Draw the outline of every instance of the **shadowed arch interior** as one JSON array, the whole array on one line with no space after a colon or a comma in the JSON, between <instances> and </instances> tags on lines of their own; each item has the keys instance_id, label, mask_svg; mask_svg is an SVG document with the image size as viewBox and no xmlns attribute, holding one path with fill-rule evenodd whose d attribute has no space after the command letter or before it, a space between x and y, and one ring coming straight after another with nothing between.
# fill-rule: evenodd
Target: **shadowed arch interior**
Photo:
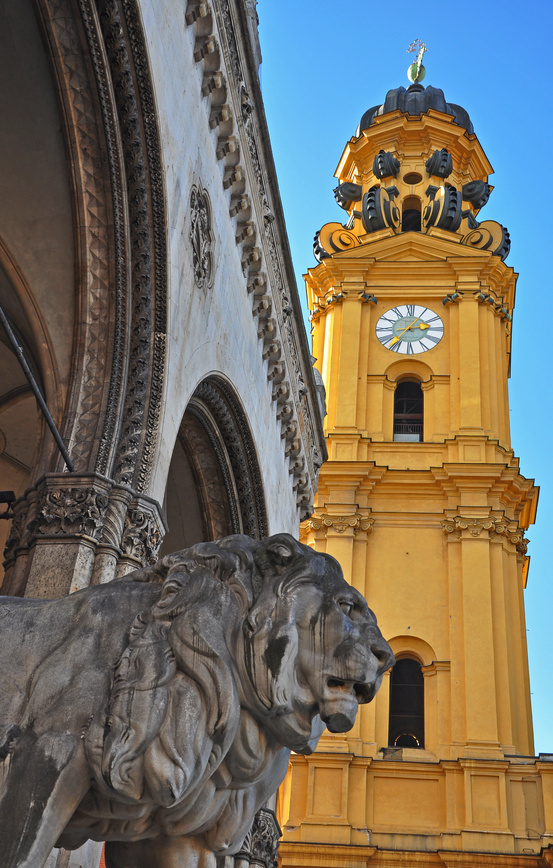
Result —
<instances>
[{"instance_id":1,"label":"shadowed arch interior","mask_svg":"<svg viewBox=\"0 0 553 868\"><path fill-rule=\"evenodd\" d=\"M180 427L169 470L165 501L165 506L169 530L162 545L161 554L180 549L198 542L212 540L236 533L243 533L260 540L268 534L268 527L261 475L252 436L241 406L231 387L222 378L210 377L197 387L188 405Z\"/></svg>"}]
</instances>

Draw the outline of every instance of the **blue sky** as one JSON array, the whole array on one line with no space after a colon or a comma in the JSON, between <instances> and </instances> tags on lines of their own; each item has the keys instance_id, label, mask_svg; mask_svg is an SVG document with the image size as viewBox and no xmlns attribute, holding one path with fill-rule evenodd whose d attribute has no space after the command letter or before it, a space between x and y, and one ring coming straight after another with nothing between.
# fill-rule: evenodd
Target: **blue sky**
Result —
<instances>
[{"instance_id":1,"label":"blue sky","mask_svg":"<svg viewBox=\"0 0 553 868\"><path fill-rule=\"evenodd\" d=\"M278 0L259 0L263 95L300 296L305 297L302 274L315 263L312 251L313 234L327 221L344 222L344 212L335 205L332 190L336 183L333 174L344 146L367 108L382 102L388 89L407 84L406 71L412 57L405 49L417 37L429 46L423 61L427 71L424 82L443 89L447 101L462 105L469 112L478 137L495 171L489 181L495 188L481 218L499 221L510 230L512 244L507 263L519 273L514 320L510 392L512 443L524 476L535 479L541 488L537 523L529 529L531 566L525 598L536 752L553 752L552 647L553 588L548 539L553 518L552 402L553 314L553 220L547 210L553 202L551 79L550 35L553 30L553 3L532 1L521 3L492 1L459 5L428 0L425 4L397 0L393 3Z\"/></svg>"}]
</instances>

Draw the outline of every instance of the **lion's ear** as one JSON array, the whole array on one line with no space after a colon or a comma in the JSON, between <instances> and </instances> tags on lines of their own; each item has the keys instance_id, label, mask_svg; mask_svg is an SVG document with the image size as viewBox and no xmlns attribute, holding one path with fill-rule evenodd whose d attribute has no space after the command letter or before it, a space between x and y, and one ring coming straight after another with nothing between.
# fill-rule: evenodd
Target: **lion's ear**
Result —
<instances>
[{"instance_id":1,"label":"lion's ear","mask_svg":"<svg viewBox=\"0 0 553 868\"><path fill-rule=\"evenodd\" d=\"M182 575L175 573L171 575L164 581L161 594L156 606L156 609L165 612L172 607L176 595L180 593L183 589ZM189 578L187 574L185 578Z\"/></svg>"},{"instance_id":2,"label":"lion's ear","mask_svg":"<svg viewBox=\"0 0 553 868\"><path fill-rule=\"evenodd\" d=\"M265 552L272 564L276 567L278 572L287 567L298 555L297 542L290 536L282 534L271 538L265 548Z\"/></svg>"}]
</instances>

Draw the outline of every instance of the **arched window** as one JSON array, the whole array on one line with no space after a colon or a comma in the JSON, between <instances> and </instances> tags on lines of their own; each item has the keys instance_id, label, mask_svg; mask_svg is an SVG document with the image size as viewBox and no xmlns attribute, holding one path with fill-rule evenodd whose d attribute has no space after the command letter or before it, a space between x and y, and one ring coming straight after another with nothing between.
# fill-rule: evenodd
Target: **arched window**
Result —
<instances>
[{"instance_id":1,"label":"arched window","mask_svg":"<svg viewBox=\"0 0 553 868\"><path fill-rule=\"evenodd\" d=\"M402 380L397 385L394 397L394 417L393 440L399 442L421 442L423 438L423 393L419 380Z\"/></svg>"},{"instance_id":2,"label":"arched window","mask_svg":"<svg viewBox=\"0 0 553 868\"><path fill-rule=\"evenodd\" d=\"M421 232L421 202L417 197L412 196L404 198L402 210L402 232L415 231Z\"/></svg>"},{"instance_id":3,"label":"arched window","mask_svg":"<svg viewBox=\"0 0 553 868\"><path fill-rule=\"evenodd\" d=\"M391 673L390 688L389 747L424 748L424 681L420 662L415 659L406 657L398 659Z\"/></svg>"}]
</instances>

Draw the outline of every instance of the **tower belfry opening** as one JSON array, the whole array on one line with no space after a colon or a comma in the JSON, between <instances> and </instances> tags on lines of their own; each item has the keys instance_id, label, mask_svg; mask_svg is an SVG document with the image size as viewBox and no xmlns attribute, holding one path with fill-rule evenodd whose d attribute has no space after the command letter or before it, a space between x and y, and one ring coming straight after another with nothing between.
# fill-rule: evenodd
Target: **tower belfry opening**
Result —
<instances>
[{"instance_id":1,"label":"tower belfry opening","mask_svg":"<svg viewBox=\"0 0 553 868\"><path fill-rule=\"evenodd\" d=\"M340 559L348 580L366 596L398 661L370 706L364 706L350 734L325 734L312 757L294 756L281 800L282 866L407 865L503 866L537 868L553 862L553 763L534 756L523 598L528 570L526 530L535 519L538 491L533 481L522 476L511 446L507 395L516 275L506 261L511 243L505 226L480 215L492 191L488 181L492 169L465 108L447 101L439 87L423 86L422 45L417 43L418 59L410 66L410 86L391 89L383 102L366 111L338 161L335 199L346 213L343 223L327 223L316 235L314 250L318 264L306 274L315 355L327 394L326 434L329 460L321 469L314 516L303 524L302 540Z\"/></svg>"},{"instance_id":2,"label":"tower belfry opening","mask_svg":"<svg viewBox=\"0 0 553 868\"><path fill-rule=\"evenodd\" d=\"M419 442L423 440L423 392L419 381L413 380L403 380L398 383L394 397L394 442Z\"/></svg>"},{"instance_id":3,"label":"tower belfry opening","mask_svg":"<svg viewBox=\"0 0 553 868\"><path fill-rule=\"evenodd\" d=\"M416 197L411 196L404 199L402 210L402 231L406 232L412 231L421 232L421 201Z\"/></svg>"}]
</instances>

